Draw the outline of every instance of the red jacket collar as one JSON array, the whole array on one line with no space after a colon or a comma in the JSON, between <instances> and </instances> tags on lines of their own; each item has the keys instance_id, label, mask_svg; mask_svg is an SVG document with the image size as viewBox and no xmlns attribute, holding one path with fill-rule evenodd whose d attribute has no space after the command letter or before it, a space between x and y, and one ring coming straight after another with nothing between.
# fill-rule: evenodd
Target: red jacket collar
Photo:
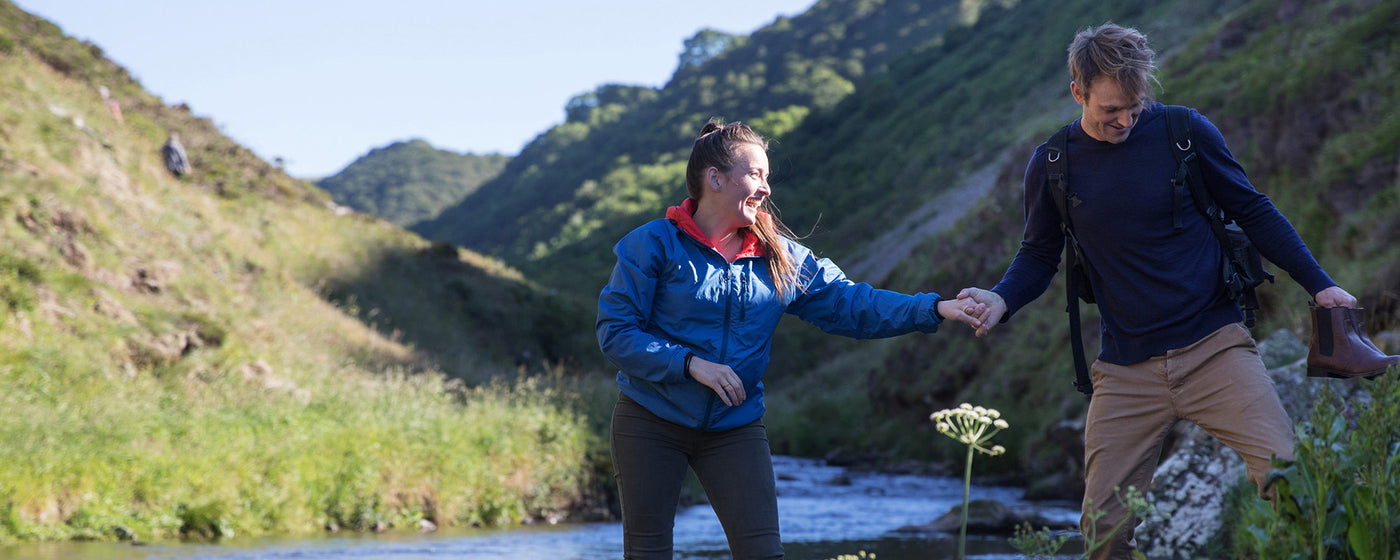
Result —
<instances>
[{"instance_id":1,"label":"red jacket collar","mask_svg":"<svg viewBox=\"0 0 1400 560\"><path fill-rule=\"evenodd\" d=\"M698 207L698 203L692 198L687 198L678 206L672 206L667 209L666 218L672 221L682 230L706 246L719 251L718 247L706 236L693 219L693 215ZM761 257L767 253L755 234L741 228L740 232L743 237L743 246L734 259L749 257ZM769 219L767 213L759 213L759 220Z\"/></svg>"}]
</instances>

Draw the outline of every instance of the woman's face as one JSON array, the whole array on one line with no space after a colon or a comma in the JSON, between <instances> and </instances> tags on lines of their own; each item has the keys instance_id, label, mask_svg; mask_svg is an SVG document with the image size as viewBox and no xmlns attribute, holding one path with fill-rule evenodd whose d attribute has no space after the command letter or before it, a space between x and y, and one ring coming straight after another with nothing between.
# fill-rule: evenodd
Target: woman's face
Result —
<instances>
[{"instance_id":1,"label":"woman's face","mask_svg":"<svg viewBox=\"0 0 1400 560\"><path fill-rule=\"evenodd\" d=\"M771 191L768 181L769 175L769 162L765 151L760 145L745 143L737 147L735 155L736 163L727 173L711 167L708 174L711 191L705 195L715 198L721 211L732 215L738 224L736 227L746 227L755 224L762 204Z\"/></svg>"}]
</instances>

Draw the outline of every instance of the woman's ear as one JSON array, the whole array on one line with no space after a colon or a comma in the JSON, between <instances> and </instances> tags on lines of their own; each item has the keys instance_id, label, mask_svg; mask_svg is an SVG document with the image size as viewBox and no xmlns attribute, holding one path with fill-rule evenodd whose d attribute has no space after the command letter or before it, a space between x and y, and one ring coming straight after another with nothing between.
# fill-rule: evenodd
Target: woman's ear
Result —
<instances>
[{"instance_id":1,"label":"woman's ear","mask_svg":"<svg viewBox=\"0 0 1400 560\"><path fill-rule=\"evenodd\" d=\"M712 167L708 170L707 175L711 189L717 192L721 191L719 180L719 173L717 169Z\"/></svg>"}]
</instances>

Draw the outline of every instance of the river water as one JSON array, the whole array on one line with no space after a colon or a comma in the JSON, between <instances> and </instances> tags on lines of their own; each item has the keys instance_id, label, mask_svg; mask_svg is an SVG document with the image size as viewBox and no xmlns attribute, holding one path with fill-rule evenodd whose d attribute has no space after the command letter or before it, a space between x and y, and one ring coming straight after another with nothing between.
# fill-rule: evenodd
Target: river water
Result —
<instances>
[{"instance_id":1,"label":"river water","mask_svg":"<svg viewBox=\"0 0 1400 560\"><path fill-rule=\"evenodd\" d=\"M957 547L957 534L897 531L901 527L925 525L962 502L962 480L956 478L852 472L816 460L775 456L780 522L786 556L789 560L820 560L864 551L876 554L879 560L953 560ZM309 538L227 539L216 544L171 542L135 546L123 543L42 543L0 548L0 560L71 560L201 559L214 560L353 559L370 560L613 560L621 557L622 533L620 522L521 527L502 530L447 530L431 533L341 534ZM699 504L678 513L675 529L675 560L729 559L723 532L711 508ZM968 536L968 558L1008 560L1022 557L1001 538ZM972 487L972 499L996 499L1012 507L1026 505L1019 487ZM1077 505L1037 505L1043 515L1067 526L1078 522Z\"/></svg>"}]
</instances>

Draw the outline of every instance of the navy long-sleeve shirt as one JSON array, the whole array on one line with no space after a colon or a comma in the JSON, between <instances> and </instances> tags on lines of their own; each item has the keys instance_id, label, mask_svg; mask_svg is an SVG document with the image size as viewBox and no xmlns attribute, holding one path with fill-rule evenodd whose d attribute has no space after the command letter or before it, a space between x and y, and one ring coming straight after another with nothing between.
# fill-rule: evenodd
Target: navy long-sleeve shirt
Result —
<instances>
[{"instance_id":1,"label":"navy long-sleeve shirt","mask_svg":"<svg viewBox=\"0 0 1400 560\"><path fill-rule=\"evenodd\" d=\"M1241 310L1227 297L1221 275L1222 248L1189 193L1181 200L1182 231L1173 230L1171 181L1177 166L1168 138L1164 106L1154 102L1145 108L1128 138L1119 144L1098 141L1085 133L1076 119L1067 138L1067 173L1070 189L1081 203L1069 208L1070 220L1085 257L1088 275L1102 318L1100 360L1127 366L1191 344L1226 324L1243 320ZM1264 257L1285 271L1312 295L1335 284L1321 268L1289 222L1275 208L1267 196L1255 190L1229 150L1219 130L1208 120L1192 109L1190 125L1204 184L1228 218L1237 221ZM1021 246L1001 281L991 289L1003 297L1009 309L1005 319L1045 292L1058 267L1065 240L1046 175L1046 145L1037 146L1026 169L1024 182L1026 224Z\"/></svg>"}]
</instances>

